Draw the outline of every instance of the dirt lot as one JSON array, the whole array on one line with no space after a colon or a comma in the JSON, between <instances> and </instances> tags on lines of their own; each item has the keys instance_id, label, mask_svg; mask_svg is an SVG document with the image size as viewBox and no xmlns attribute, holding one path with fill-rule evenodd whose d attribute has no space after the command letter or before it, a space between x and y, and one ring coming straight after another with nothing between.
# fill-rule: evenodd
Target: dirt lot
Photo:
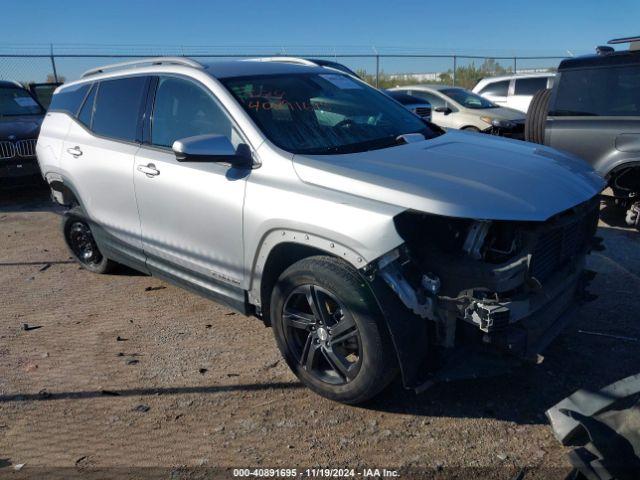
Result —
<instances>
[{"instance_id":1,"label":"dirt lot","mask_svg":"<svg viewBox=\"0 0 640 480\"><path fill-rule=\"evenodd\" d=\"M496 478L511 478L523 467L531 467L525 478L563 478L569 469L564 450L555 440L542 412L580 387L599 388L640 370L640 344L578 333L578 329L640 338L637 301L640 290L639 233L603 223L600 231L608 250L591 256L591 267L600 272L590 289L600 297L581 308L579 318L549 347L543 365L525 368L508 377L438 385L418 397L397 385L366 407L347 407L327 401L303 389L281 360L270 331L257 320L236 315L222 307L150 277L130 271L104 276L90 274L71 261L59 233L59 215L43 194L13 193L0 198L0 478L13 476L15 464L25 464L21 473L42 472L55 467L69 467L69 472L112 467L165 467L187 473L199 467L305 467L320 466L345 467L430 468L463 475L464 467L490 467ZM612 208L603 211L603 218L615 217ZM38 328L23 331L23 323Z\"/></svg>"}]
</instances>

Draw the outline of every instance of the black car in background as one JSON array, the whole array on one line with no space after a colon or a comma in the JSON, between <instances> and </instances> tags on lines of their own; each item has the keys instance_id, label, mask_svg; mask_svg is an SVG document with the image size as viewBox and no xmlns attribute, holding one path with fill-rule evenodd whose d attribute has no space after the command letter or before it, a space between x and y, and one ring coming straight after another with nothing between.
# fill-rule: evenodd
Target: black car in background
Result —
<instances>
[{"instance_id":1,"label":"black car in background","mask_svg":"<svg viewBox=\"0 0 640 480\"><path fill-rule=\"evenodd\" d=\"M40 172L35 153L36 144L41 124L45 114L45 110L29 91L17 82L5 81L0 81L0 187L16 186L40 181Z\"/></svg>"},{"instance_id":2,"label":"black car in background","mask_svg":"<svg viewBox=\"0 0 640 480\"><path fill-rule=\"evenodd\" d=\"M406 108L418 116L427 121L431 121L431 104L425 100L399 91L383 90L384 93L400 103Z\"/></svg>"}]
</instances>

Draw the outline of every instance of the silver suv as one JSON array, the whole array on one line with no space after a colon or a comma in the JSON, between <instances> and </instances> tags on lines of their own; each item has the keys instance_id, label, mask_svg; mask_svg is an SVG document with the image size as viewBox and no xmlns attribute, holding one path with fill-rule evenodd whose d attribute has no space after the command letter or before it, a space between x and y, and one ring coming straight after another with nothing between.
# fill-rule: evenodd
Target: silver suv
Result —
<instances>
[{"instance_id":1,"label":"silver suv","mask_svg":"<svg viewBox=\"0 0 640 480\"><path fill-rule=\"evenodd\" d=\"M106 273L120 263L177 284L271 324L279 349L293 372L315 392L340 402L357 403L375 396L400 373L405 387L419 389L463 366L494 372L479 360L492 352L508 363L533 359L564 323L584 285L583 259L593 244L602 179L580 160L543 146L462 132L443 132L358 79L329 68L276 62L240 61L202 65L185 58L159 58L95 69L56 90L37 144L38 162L57 202L70 207L63 221L64 238L76 259L91 272Z\"/></svg>"}]
</instances>

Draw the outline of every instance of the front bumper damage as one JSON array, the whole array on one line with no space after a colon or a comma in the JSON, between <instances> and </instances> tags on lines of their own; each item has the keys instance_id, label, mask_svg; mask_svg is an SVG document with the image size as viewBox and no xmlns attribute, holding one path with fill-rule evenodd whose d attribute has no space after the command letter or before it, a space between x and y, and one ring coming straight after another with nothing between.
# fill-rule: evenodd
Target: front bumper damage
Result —
<instances>
[{"instance_id":1,"label":"front bumper damage","mask_svg":"<svg viewBox=\"0 0 640 480\"><path fill-rule=\"evenodd\" d=\"M394 293L401 306L383 308L399 358L405 386L419 390L436 381L478 377L502 373L525 362L538 363L542 361L541 353L571 319L579 302L587 298L586 287L595 274L584 269L586 254L593 248L599 248L598 240L593 237L597 223L597 199L542 224L517 225L518 246L507 257L487 261L489 254L478 246L488 243L490 227L474 221L463 227L466 237L460 240L464 252L441 252L433 244L421 249L415 242L420 235L415 224L411 227L414 237L408 236L404 245L382 257L365 272L380 293L381 284ZM412 322L398 321L409 310Z\"/></svg>"}]
</instances>

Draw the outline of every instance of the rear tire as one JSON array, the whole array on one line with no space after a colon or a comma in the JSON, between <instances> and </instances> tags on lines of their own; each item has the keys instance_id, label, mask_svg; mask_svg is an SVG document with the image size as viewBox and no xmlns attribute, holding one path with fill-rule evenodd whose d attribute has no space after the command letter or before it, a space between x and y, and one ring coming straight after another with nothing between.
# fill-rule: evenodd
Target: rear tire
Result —
<instances>
[{"instance_id":1,"label":"rear tire","mask_svg":"<svg viewBox=\"0 0 640 480\"><path fill-rule=\"evenodd\" d=\"M479 133L482 131L478 128L474 126L465 126L467 127L463 127L461 130L470 132Z\"/></svg>"},{"instance_id":2,"label":"rear tire","mask_svg":"<svg viewBox=\"0 0 640 480\"><path fill-rule=\"evenodd\" d=\"M105 274L112 271L116 268L117 264L102 254L97 246L89 225L81 209L75 207L65 213L62 219L62 230L66 245L73 258L83 267L92 272L100 274Z\"/></svg>"},{"instance_id":3,"label":"rear tire","mask_svg":"<svg viewBox=\"0 0 640 480\"><path fill-rule=\"evenodd\" d=\"M552 91L551 89L545 89L537 92L532 99L527 114L525 124L525 131L524 133L526 141L540 144L544 144L546 124L549 106L549 102Z\"/></svg>"},{"instance_id":4,"label":"rear tire","mask_svg":"<svg viewBox=\"0 0 640 480\"><path fill-rule=\"evenodd\" d=\"M270 311L274 333L278 346L285 360L295 375L308 387L320 395L333 400L349 404L361 403L380 393L394 378L398 370L396 358L384 320L371 291L366 282L353 268L341 260L323 256L315 256L298 261L282 273L272 293Z\"/></svg>"}]
</instances>

